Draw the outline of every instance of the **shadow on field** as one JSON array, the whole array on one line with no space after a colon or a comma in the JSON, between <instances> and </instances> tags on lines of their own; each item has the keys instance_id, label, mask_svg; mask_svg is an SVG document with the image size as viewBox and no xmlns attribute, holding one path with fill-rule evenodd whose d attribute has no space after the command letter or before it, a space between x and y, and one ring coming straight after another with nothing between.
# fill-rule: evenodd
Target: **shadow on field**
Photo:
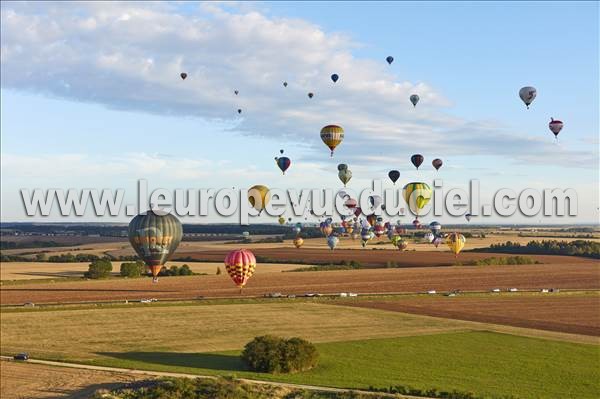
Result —
<instances>
[{"instance_id":1,"label":"shadow on field","mask_svg":"<svg viewBox=\"0 0 600 399\"><path fill-rule=\"evenodd\" d=\"M166 352L100 352L96 354L124 360L156 364L169 366L198 368L229 371L245 371L247 369L239 356L213 353L188 353ZM121 367L132 367L129 365L124 365Z\"/></svg>"}]
</instances>

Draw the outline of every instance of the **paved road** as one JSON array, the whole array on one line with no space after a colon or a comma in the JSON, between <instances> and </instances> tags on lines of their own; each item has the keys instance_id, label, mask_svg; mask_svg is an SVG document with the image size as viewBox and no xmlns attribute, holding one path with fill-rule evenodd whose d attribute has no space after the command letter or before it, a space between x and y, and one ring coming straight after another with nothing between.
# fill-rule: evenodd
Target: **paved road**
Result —
<instances>
[{"instance_id":1,"label":"paved road","mask_svg":"<svg viewBox=\"0 0 600 399\"><path fill-rule=\"evenodd\" d=\"M37 359L30 359L23 363L30 363L61 367L65 367L92 370L139 375L145 375L153 377L169 377L192 378L200 378L215 379L218 377L214 376L192 374L168 372L152 371L100 366L96 366L74 363L52 361ZM337 388L320 386L295 384L289 383L265 381L240 378L237 381L253 384L261 384L293 389L301 389L314 391L333 392L348 392L350 390ZM423 399L435 399L433 398L397 395L389 395L390 398ZM352 392L368 395L375 395L386 396L385 394L358 390L351 390ZM0 356L1 361L13 361L12 357L6 356Z\"/></svg>"}]
</instances>

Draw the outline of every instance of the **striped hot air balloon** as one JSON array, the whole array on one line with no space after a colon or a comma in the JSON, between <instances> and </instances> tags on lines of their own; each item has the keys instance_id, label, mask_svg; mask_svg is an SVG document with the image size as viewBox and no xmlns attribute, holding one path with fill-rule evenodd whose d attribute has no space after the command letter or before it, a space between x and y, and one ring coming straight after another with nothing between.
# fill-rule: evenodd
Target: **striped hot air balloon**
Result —
<instances>
[{"instance_id":1,"label":"striped hot air balloon","mask_svg":"<svg viewBox=\"0 0 600 399\"><path fill-rule=\"evenodd\" d=\"M337 146L343 141L344 137L344 131L342 127L335 125L328 125L323 127L320 132L320 136L322 140L325 144L331 151L331 156L333 156L334 151Z\"/></svg>"},{"instance_id":2,"label":"striped hot air balloon","mask_svg":"<svg viewBox=\"0 0 600 399\"><path fill-rule=\"evenodd\" d=\"M227 272L233 281L240 289L240 293L250 277L253 275L256 267L256 259L254 255L251 251L244 249L240 249L229 252L224 261Z\"/></svg>"},{"instance_id":3,"label":"striped hot air balloon","mask_svg":"<svg viewBox=\"0 0 600 399\"><path fill-rule=\"evenodd\" d=\"M145 263L150 270L153 276L153 283L158 281L157 276L167 260L174 253L182 238L182 226L180 222L174 215L168 214L161 215L152 210L150 210L134 217L129 224L128 233L130 244L138 255Z\"/></svg>"}]
</instances>

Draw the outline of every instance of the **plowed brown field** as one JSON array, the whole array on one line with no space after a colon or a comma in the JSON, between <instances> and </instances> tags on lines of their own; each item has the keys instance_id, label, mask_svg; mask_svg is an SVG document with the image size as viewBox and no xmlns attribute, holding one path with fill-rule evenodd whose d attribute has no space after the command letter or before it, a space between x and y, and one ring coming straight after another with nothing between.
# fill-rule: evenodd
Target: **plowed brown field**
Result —
<instances>
[{"instance_id":1,"label":"plowed brown field","mask_svg":"<svg viewBox=\"0 0 600 399\"><path fill-rule=\"evenodd\" d=\"M547 296L479 297L461 297L447 298L439 297L397 300L393 301L375 301L343 302L344 305L379 309L416 314L505 325L596 336L600 336L600 296L596 295L582 296L566 296L552 297L552 293Z\"/></svg>"},{"instance_id":2,"label":"plowed brown field","mask_svg":"<svg viewBox=\"0 0 600 399\"><path fill-rule=\"evenodd\" d=\"M242 295L261 295L268 292L276 292L300 294L308 292L331 293L347 292L366 293L417 292L429 290L485 290L514 287L521 289L559 288L564 289L600 289L600 263L590 259L548 256L540 256L536 258L546 263L531 265L475 267L471 266L437 267L412 267L408 268L276 273L258 273L249 281ZM185 299L200 297L235 297L241 295L226 274L218 275L161 278L158 283L152 284L148 278L135 279L41 283L30 283L2 286L0 292L0 300L3 305L30 302L38 303L138 299L142 298ZM430 262L435 263L435 256L421 253L418 257L431 258Z\"/></svg>"}]
</instances>

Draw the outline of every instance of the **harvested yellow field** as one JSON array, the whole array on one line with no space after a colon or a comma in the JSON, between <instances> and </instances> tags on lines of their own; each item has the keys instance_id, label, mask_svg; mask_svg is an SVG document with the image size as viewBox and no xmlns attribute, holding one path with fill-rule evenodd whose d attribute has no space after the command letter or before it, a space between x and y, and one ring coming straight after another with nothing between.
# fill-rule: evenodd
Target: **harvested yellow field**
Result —
<instances>
[{"instance_id":1,"label":"harvested yellow field","mask_svg":"<svg viewBox=\"0 0 600 399\"><path fill-rule=\"evenodd\" d=\"M88 268L89 263L62 263L40 262L4 262L0 264L0 280L4 281L9 280L23 280L74 277L81 277ZM167 266L188 264L194 273L216 274L218 268L220 268L222 273L226 273L223 263L217 262L168 262ZM267 273L275 273L305 267L301 265L287 264L265 264L256 269L256 273L260 274ZM120 268L121 262L112 262L113 266L113 274L118 275Z\"/></svg>"}]
</instances>

